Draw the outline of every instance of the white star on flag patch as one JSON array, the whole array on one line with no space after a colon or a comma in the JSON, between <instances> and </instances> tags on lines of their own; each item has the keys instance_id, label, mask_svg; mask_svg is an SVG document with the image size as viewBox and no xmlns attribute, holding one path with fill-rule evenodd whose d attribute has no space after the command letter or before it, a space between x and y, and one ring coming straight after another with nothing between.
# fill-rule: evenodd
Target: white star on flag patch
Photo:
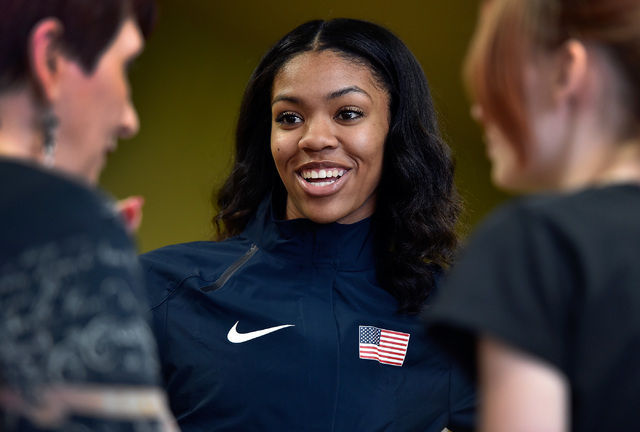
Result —
<instances>
[{"instance_id":1,"label":"white star on flag patch","mask_svg":"<svg viewBox=\"0 0 640 432\"><path fill-rule=\"evenodd\" d=\"M407 351L410 334L383 329L371 326L359 326L359 358L378 361L379 363L397 366L402 366Z\"/></svg>"}]
</instances>

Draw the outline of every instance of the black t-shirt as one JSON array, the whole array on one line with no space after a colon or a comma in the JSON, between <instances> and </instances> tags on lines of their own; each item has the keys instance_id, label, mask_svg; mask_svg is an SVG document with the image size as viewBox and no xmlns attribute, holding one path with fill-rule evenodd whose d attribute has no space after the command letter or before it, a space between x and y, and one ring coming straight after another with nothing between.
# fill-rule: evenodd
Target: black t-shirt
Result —
<instances>
[{"instance_id":1,"label":"black t-shirt","mask_svg":"<svg viewBox=\"0 0 640 432\"><path fill-rule=\"evenodd\" d=\"M155 343L143 315L146 307L141 275L132 242L108 200L83 185L26 164L0 159L0 387L7 388L34 404L38 404L42 389L58 385L158 386L158 365ZM122 431L156 424L148 421L109 422L74 418L59 430L87 429ZM0 406L0 430L32 430L25 420L12 414Z\"/></svg>"},{"instance_id":2,"label":"black t-shirt","mask_svg":"<svg viewBox=\"0 0 640 432\"><path fill-rule=\"evenodd\" d=\"M445 287L429 316L432 334L472 370L474 361L475 339L478 334L486 334L532 354L561 369L570 381L572 404L572 428L577 431L640 430L640 238L640 188L632 185L617 185L585 190L572 194L535 197L516 201L501 208L476 232L449 276Z\"/></svg>"}]
</instances>

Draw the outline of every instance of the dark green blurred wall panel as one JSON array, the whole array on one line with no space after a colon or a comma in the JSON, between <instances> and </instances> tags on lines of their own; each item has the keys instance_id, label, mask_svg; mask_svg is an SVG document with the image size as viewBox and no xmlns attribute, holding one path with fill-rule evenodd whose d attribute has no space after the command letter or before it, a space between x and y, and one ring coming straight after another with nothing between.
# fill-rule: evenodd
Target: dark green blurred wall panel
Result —
<instances>
[{"instance_id":1,"label":"dark green blurred wall panel","mask_svg":"<svg viewBox=\"0 0 640 432\"><path fill-rule=\"evenodd\" d=\"M476 20L476 3L468 0L326 1L268 2L264 1L160 0L160 15L157 28L131 74L133 96L141 121L141 132L134 139L121 142L118 152L110 157L109 164L102 177L101 184L113 196L143 195L146 201L143 224L138 234L139 248L143 252L169 244L210 238L212 233L210 221L213 214L210 191L224 179L230 168L233 137L237 112L245 84L266 49L289 30L309 19L347 17L371 20L390 28L407 43L421 63L430 82L434 98L442 119L442 128L456 155L458 172L456 180L467 205L466 225L473 226L506 197L491 186L489 179L489 165L485 157L479 128L468 117L469 108L460 79L461 63Z\"/></svg>"}]
</instances>

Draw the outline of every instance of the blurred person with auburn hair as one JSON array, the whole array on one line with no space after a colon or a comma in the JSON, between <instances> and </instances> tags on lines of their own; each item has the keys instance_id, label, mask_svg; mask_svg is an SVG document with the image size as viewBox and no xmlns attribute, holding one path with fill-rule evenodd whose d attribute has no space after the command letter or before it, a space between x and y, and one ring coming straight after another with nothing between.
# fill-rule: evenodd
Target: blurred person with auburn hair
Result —
<instances>
[{"instance_id":1,"label":"blurred person with auburn hair","mask_svg":"<svg viewBox=\"0 0 640 432\"><path fill-rule=\"evenodd\" d=\"M156 346L143 315L145 301L142 280L133 244L113 203L94 188L109 152L115 150L118 139L131 137L138 131L138 118L131 101L127 68L143 49L144 41L155 21L155 3L151 0L0 0L0 429L4 431L49 430L72 431L176 430L161 390Z\"/></svg>"},{"instance_id":2,"label":"blurred person with auburn hair","mask_svg":"<svg viewBox=\"0 0 640 432\"><path fill-rule=\"evenodd\" d=\"M494 432L640 430L640 265L640 1L634 0L494 0L485 2L466 61L465 75L473 102L473 116L484 126L493 182L503 189L531 194L502 206L475 232L451 274L431 317L432 332L471 368L475 357L480 388L480 430Z\"/></svg>"}]
</instances>

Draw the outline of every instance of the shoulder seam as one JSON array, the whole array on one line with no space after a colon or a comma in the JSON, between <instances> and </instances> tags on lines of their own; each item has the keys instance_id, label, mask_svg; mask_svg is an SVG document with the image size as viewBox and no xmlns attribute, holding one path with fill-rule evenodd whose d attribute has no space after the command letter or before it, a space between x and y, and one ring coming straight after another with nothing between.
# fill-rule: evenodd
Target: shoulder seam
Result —
<instances>
[{"instance_id":1,"label":"shoulder seam","mask_svg":"<svg viewBox=\"0 0 640 432\"><path fill-rule=\"evenodd\" d=\"M198 278L200 277L196 275L192 275L185 278L179 283L175 289L171 290L171 292L163 298L156 304L149 307L149 311L151 311L159 307L164 303L168 301L172 297L180 291L186 281L193 278Z\"/></svg>"}]
</instances>

